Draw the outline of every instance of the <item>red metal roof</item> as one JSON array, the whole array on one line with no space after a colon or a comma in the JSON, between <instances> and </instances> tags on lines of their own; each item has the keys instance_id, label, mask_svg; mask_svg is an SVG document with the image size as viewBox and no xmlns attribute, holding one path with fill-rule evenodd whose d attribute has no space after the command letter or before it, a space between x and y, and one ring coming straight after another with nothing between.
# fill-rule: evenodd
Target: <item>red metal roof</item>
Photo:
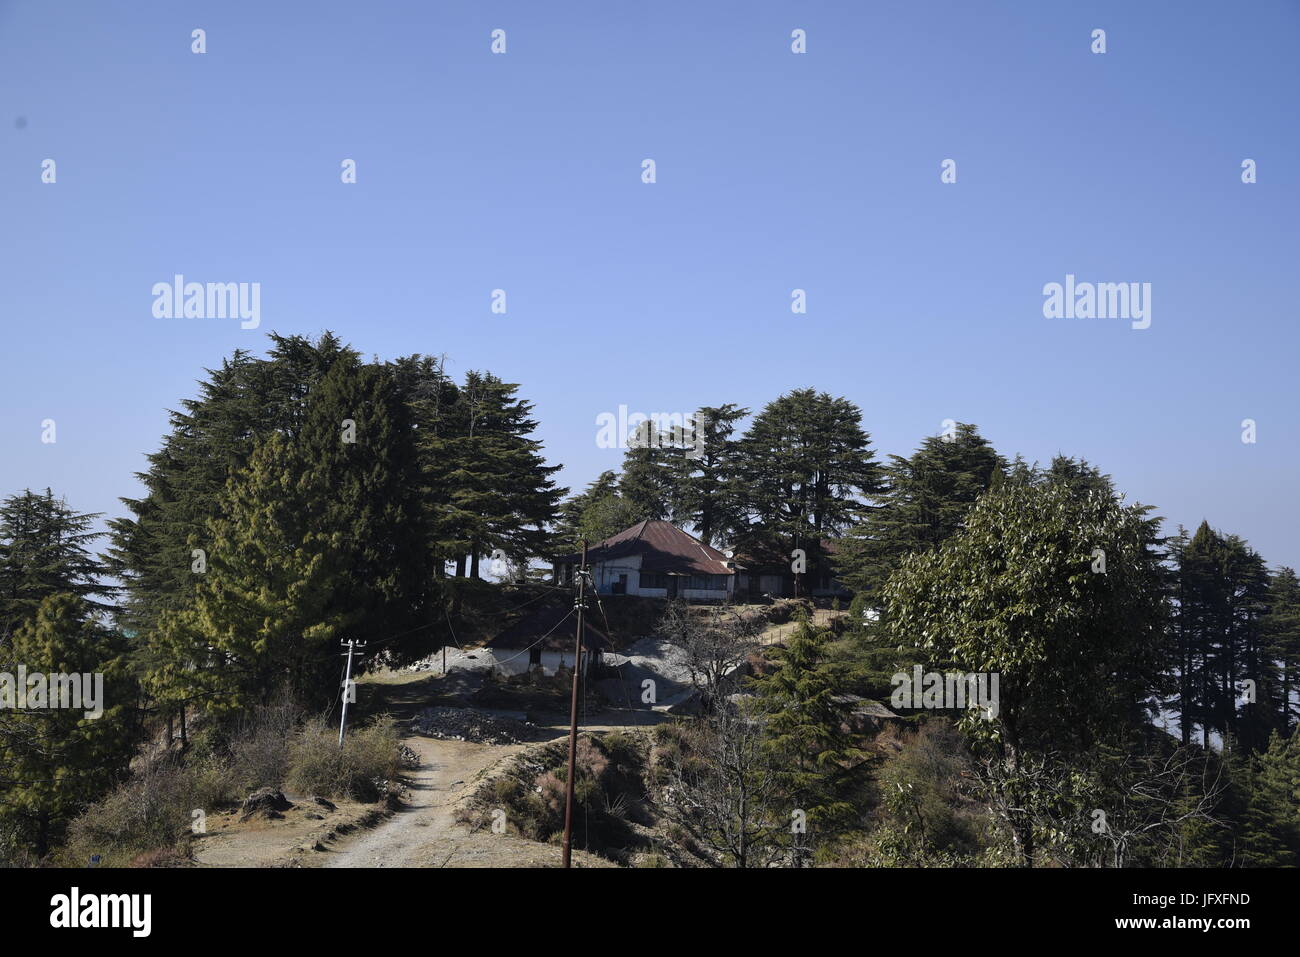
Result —
<instances>
[{"instance_id":1,"label":"red metal roof","mask_svg":"<svg viewBox=\"0 0 1300 957\"><path fill-rule=\"evenodd\" d=\"M728 558L721 552L705 544L669 522L658 520L645 520L589 548L588 560L591 565L604 563L635 555L641 556L641 570L674 574L735 575L735 569L727 567ZM577 552L557 559L559 564L577 564L581 557Z\"/></svg>"}]
</instances>

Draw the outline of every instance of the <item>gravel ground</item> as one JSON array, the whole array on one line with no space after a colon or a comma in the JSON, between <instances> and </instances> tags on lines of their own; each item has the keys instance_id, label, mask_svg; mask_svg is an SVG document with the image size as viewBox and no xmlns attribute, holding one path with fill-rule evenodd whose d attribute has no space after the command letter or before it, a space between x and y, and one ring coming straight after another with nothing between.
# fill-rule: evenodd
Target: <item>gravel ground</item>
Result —
<instances>
[{"instance_id":1,"label":"gravel ground","mask_svg":"<svg viewBox=\"0 0 1300 957\"><path fill-rule=\"evenodd\" d=\"M412 732L443 740L454 740L501 745L527 742L535 739L535 726L527 722L468 709L441 707L423 709L412 721Z\"/></svg>"}]
</instances>

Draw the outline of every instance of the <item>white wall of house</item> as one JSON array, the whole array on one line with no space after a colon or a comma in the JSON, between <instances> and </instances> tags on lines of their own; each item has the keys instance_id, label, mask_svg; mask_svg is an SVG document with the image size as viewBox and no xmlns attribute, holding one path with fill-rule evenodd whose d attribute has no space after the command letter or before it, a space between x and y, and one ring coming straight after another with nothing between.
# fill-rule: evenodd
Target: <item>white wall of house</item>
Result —
<instances>
[{"instance_id":1,"label":"white wall of house","mask_svg":"<svg viewBox=\"0 0 1300 957\"><path fill-rule=\"evenodd\" d=\"M642 556L634 555L604 563L599 563L592 566L592 577L598 592L602 594L612 594L613 587L623 575L627 576L627 594L636 595L643 594L638 589Z\"/></svg>"},{"instance_id":2,"label":"white wall of house","mask_svg":"<svg viewBox=\"0 0 1300 957\"><path fill-rule=\"evenodd\" d=\"M523 649L483 649L478 653L484 657L492 657L494 670L510 675L522 674L529 669L530 651ZM541 655L541 668L546 675L554 675L560 667L571 668L574 658L572 650L563 652L543 651Z\"/></svg>"},{"instance_id":3,"label":"white wall of house","mask_svg":"<svg viewBox=\"0 0 1300 957\"><path fill-rule=\"evenodd\" d=\"M727 589L691 589L679 587L676 597L692 601L718 601L732 594L734 590L734 578L728 578ZM664 588L640 588L635 594L645 597L667 598L668 590Z\"/></svg>"},{"instance_id":4,"label":"white wall of house","mask_svg":"<svg viewBox=\"0 0 1300 957\"><path fill-rule=\"evenodd\" d=\"M613 588L620 580L620 576L626 576L626 594L643 597L664 598L668 596L668 588L644 586L641 582L641 568L642 556L634 555L602 563L594 563L591 567L592 580L598 592L603 595L613 593ZM719 600L733 593L735 588L735 574L726 577L726 589L694 589L682 587L680 582L677 594L679 598L698 601Z\"/></svg>"}]
</instances>

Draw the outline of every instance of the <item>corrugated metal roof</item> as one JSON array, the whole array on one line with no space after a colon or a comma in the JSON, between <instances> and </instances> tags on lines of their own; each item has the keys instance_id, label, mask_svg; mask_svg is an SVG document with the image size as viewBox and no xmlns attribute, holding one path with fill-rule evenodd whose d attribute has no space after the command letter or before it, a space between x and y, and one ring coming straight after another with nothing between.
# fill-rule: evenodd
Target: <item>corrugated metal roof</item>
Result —
<instances>
[{"instance_id":1,"label":"corrugated metal roof","mask_svg":"<svg viewBox=\"0 0 1300 957\"><path fill-rule=\"evenodd\" d=\"M597 544L588 551L588 564L596 565L635 555L641 556L641 570L673 574L735 575L735 569L727 567L728 560L722 552L705 544L669 522L658 520L645 520ZM579 553L559 557L556 561L563 564L576 564L580 559Z\"/></svg>"},{"instance_id":2,"label":"corrugated metal roof","mask_svg":"<svg viewBox=\"0 0 1300 957\"><path fill-rule=\"evenodd\" d=\"M563 621L572 611L572 606L547 608L526 616L487 642L487 647L497 649L514 649L528 647L537 643L541 649L549 651L572 651L575 642L576 620ZM584 621L584 648L605 651L612 648L612 643L605 634L590 623L590 608Z\"/></svg>"}]
</instances>

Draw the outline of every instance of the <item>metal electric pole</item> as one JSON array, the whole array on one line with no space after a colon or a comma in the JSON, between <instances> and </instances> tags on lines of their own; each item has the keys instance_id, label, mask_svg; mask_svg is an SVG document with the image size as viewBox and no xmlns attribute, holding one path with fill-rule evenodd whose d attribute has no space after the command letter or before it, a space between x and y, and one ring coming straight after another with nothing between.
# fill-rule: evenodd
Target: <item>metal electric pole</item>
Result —
<instances>
[{"instance_id":1,"label":"metal electric pole","mask_svg":"<svg viewBox=\"0 0 1300 957\"><path fill-rule=\"evenodd\" d=\"M343 744L346 724L347 708L349 701L349 694L351 690L351 676L354 647L362 649L365 647L364 643L359 643L352 639L348 639L340 642L348 647L345 678L342 690L342 713L339 736L339 747L341 748Z\"/></svg>"},{"instance_id":2,"label":"metal electric pole","mask_svg":"<svg viewBox=\"0 0 1300 957\"><path fill-rule=\"evenodd\" d=\"M575 601L576 619L576 633L571 705L571 713L565 799L565 811L562 858L562 867L570 868L576 768L576 748L581 668L583 652L583 636L585 601L585 588L587 573L587 542L584 538L581 542L581 565L578 573L577 592Z\"/></svg>"}]
</instances>

